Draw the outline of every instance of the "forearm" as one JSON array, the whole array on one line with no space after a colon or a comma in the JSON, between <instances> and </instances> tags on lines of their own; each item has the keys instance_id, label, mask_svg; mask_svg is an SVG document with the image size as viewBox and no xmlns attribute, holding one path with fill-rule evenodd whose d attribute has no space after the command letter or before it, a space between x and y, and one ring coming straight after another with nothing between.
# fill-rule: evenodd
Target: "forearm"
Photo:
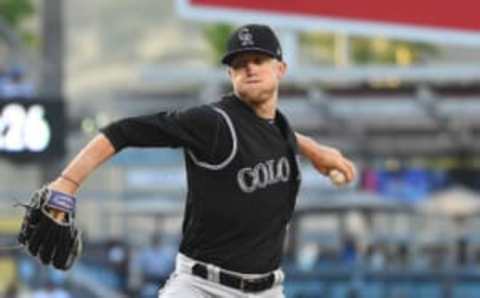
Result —
<instances>
[{"instance_id":1,"label":"forearm","mask_svg":"<svg viewBox=\"0 0 480 298\"><path fill-rule=\"evenodd\" d=\"M332 175L333 171L332 170L340 171L345 177L347 183L352 181L356 174L353 162L343 156L341 152L334 148L317 143L316 141L309 137L296 133L297 141L300 153L306 157L318 171L324 175Z\"/></svg>"},{"instance_id":2,"label":"forearm","mask_svg":"<svg viewBox=\"0 0 480 298\"><path fill-rule=\"evenodd\" d=\"M74 158L62 172L60 176L50 184L51 188L56 190L65 192L71 194L75 194L80 186L89 175L101 164L115 154L115 149L111 143L103 134L99 134L84 147Z\"/></svg>"},{"instance_id":3,"label":"forearm","mask_svg":"<svg viewBox=\"0 0 480 298\"><path fill-rule=\"evenodd\" d=\"M322 156L322 153L327 154L331 154L342 155L337 149L317 143L316 141L311 138L306 136L299 133L295 133L300 153L310 160L318 158Z\"/></svg>"}]
</instances>

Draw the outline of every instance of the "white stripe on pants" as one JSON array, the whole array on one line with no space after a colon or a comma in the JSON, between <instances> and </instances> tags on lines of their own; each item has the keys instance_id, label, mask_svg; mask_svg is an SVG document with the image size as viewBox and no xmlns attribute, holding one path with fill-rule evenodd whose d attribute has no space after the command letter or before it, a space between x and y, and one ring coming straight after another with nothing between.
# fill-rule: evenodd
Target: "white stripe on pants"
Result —
<instances>
[{"instance_id":1,"label":"white stripe on pants","mask_svg":"<svg viewBox=\"0 0 480 298\"><path fill-rule=\"evenodd\" d=\"M239 290L226 286L214 281L218 279L218 274L220 268L211 264L201 263L207 266L209 274L209 280L196 276L191 273L192 268L196 261L184 255L179 253L176 259L176 268L163 288L159 293L159 298L249 298L284 298L282 281L283 282L284 277L283 273L280 269L274 270L275 278L274 286L267 290L255 293L245 293ZM239 276L246 278L254 278L266 275L264 274L258 275L234 273ZM232 273L230 270L226 272Z\"/></svg>"}]
</instances>

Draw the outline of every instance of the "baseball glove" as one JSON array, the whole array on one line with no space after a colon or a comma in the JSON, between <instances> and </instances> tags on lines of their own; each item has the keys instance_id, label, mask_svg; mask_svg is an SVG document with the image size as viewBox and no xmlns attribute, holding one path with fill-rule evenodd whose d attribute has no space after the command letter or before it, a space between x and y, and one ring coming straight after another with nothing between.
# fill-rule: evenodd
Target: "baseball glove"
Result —
<instances>
[{"instance_id":1,"label":"baseball glove","mask_svg":"<svg viewBox=\"0 0 480 298\"><path fill-rule=\"evenodd\" d=\"M52 265L56 268L62 270L69 270L81 253L82 247L80 231L75 226L75 198L69 195L49 189L48 187L44 186L33 194L28 204L24 206L26 211L18 238L18 242L24 247L29 254L35 257L44 265ZM55 212L65 215L60 218L54 216Z\"/></svg>"}]
</instances>

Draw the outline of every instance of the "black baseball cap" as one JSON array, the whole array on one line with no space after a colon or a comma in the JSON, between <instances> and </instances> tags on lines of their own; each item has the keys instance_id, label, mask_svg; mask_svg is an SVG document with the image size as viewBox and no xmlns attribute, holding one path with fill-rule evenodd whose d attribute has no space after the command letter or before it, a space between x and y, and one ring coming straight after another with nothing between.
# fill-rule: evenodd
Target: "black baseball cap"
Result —
<instances>
[{"instance_id":1,"label":"black baseball cap","mask_svg":"<svg viewBox=\"0 0 480 298\"><path fill-rule=\"evenodd\" d=\"M237 54L248 52L257 52L265 54L282 62L282 51L280 43L275 33L269 26L260 24L249 24L241 27L236 30L231 34L227 43L227 52L222 59L222 64L229 65Z\"/></svg>"}]
</instances>

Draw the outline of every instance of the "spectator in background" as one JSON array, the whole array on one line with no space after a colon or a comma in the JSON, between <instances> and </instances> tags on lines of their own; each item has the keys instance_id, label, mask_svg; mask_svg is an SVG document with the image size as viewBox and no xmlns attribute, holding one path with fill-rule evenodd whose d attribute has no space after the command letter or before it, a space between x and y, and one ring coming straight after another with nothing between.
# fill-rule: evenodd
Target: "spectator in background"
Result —
<instances>
[{"instance_id":1,"label":"spectator in background","mask_svg":"<svg viewBox=\"0 0 480 298\"><path fill-rule=\"evenodd\" d=\"M368 247L367 255L370 267L375 270L383 270L385 267L385 246L381 243L379 244L373 244Z\"/></svg>"},{"instance_id":2,"label":"spectator in background","mask_svg":"<svg viewBox=\"0 0 480 298\"><path fill-rule=\"evenodd\" d=\"M398 245L397 250L397 254L396 258L397 260L397 264L400 268L405 269L409 266L410 260L410 251L409 246L407 242L400 242Z\"/></svg>"},{"instance_id":3,"label":"spectator in background","mask_svg":"<svg viewBox=\"0 0 480 298\"><path fill-rule=\"evenodd\" d=\"M362 172L361 179L361 185L364 190L372 192L378 192L379 186L378 176L377 172L373 169L369 168L365 168Z\"/></svg>"},{"instance_id":4,"label":"spectator in background","mask_svg":"<svg viewBox=\"0 0 480 298\"><path fill-rule=\"evenodd\" d=\"M122 290L126 290L128 285L127 283L129 257L128 248L122 241L114 239L110 241L108 251L108 260L109 264L115 271L119 279L119 285Z\"/></svg>"},{"instance_id":5,"label":"spectator in background","mask_svg":"<svg viewBox=\"0 0 480 298\"><path fill-rule=\"evenodd\" d=\"M347 265L354 265L357 260L357 244L355 239L353 235L350 234L346 234L343 240L342 255L342 262Z\"/></svg>"},{"instance_id":6,"label":"spectator in background","mask_svg":"<svg viewBox=\"0 0 480 298\"><path fill-rule=\"evenodd\" d=\"M25 80L25 75L23 70L19 67L15 67L9 72L8 72L3 80L0 79L0 97L5 98L29 98L33 96L33 87L32 83Z\"/></svg>"},{"instance_id":7,"label":"spectator in background","mask_svg":"<svg viewBox=\"0 0 480 298\"><path fill-rule=\"evenodd\" d=\"M466 237L462 237L456 240L456 258L457 266L462 267L468 265L468 241Z\"/></svg>"},{"instance_id":8,"label":"spectator in background","mask_svg":"<svg viewBox=\"0 0 480 298\"><path fill-rule=\"evenodd\" d=\"M38 269L38 264L33 262L30 258L22 257L21 257L18 262L17 264L18 268L18 274L21 281L22 282L29 285L36 285L38 280L38 274L36 274L36 270Z\"/></svg>"},{"instance_id":9,"label":"spectator in background","mask_svg":"<svg viewBox=\"0 0 480 298\"><path fill-rule=\"evenodd\" d=\"M18 298L19 296L19 292L18 285L16 281L10 283L7 287L3 297L6 298Z\"/></svg>"},{"instance_id":10,"label":"spectator in background","mask_svg":"<svg viewBox=\"0 0 480 298\"><path fill-rule=\"evenodd\" d=\"M53 268L48 268L47 270L48 280L58 287L64 286L67 282L67 274L65 271L57 270Z\"/></svg>"},{"instance_id":11,"label":"spectator in background","mask_svg":"<svg viewBox=\"0 0 480 298\"><path fill-rule=\"evenodd\" d=\"M4 98L3 97L3 87L7 79L7 75L4 66L0 64L0 99Z\"/></svg>"},{"instance_id":12,"label":"spectator in background","mask_svg":"<svg viewBox=\"0 0 480 298\"><path fill-rule=\"evenodd\" d=\"M170 274L173 270L175 261L176 249L173 245L161 240L161 236L156 235L152 238L150 246L140 253L140 266L144 283L153 283L159 286L163 286Z\"/></svg>"},{"instance_id":13,"label":"spectator in background","mask_svg":"<svg viewBox=\"0 0 480 298\"><path fill-rule=\"evenodd\" d=\"M314 270L316 265L317 265L319 252L319 248L318 244L314 243L307 243L301 248L299 253L297 263L298 261L298 266L301 270L306 271L310 271Z\"/></svg>"},{"instance_id":14,"label":"spectator in background","mask_svg":"<svg viewBox=\"0 0 480 298\"><path fill-rule=\"evenodd\" d=\"M48 282L44 288L38 290L33 293L32 298L71 298L72 296L65 290L59 287L56 287L53 282Z\"/></svg>"}]
</instances>

